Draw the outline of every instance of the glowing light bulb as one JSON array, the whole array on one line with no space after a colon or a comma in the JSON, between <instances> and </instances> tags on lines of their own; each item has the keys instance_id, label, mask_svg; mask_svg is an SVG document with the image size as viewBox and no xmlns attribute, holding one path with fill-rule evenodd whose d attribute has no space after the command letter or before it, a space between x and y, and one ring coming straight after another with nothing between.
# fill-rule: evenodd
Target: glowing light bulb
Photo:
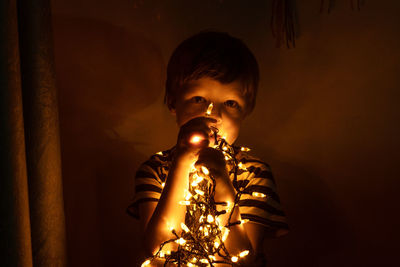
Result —
<instances>
[{"instance_id":1,"label":"glowing light bulb","mask_svg":"<svg viewBox=\"0 0 400 267\"><path fill-rule=\"evenodd\" d=\"M175 242L181 245L185 244L186 242L186 240L182 238L178 238L180 239L175 240Z\"/></svg>"},{"instance_id":2,"label":"glowing light bulb","mask_svg":"<svg viewBox=\"0 0 400 267\"><path fill-rule=\"evenodd\" d=\"M192 195L186 188L184 193L185 195L185 200L188 201L192 196Z\"/></svg>"},{"instance_id":3,"label":"glowing light bulb","mask_svg":"<svg viewBox=\"0 0 400 267\"><path fill-rule=\"evenodd\" d=\"M227 209L226 210L228 214L232 209L233 207L233 205L234 204L229 201L225 202L227 203Z\"/></svg>"},{"instance_id":4,"label":"glowing light bulb","mask_svg":"<svg viewBox=\"0 0 400 267\"><path fill-rule=\"evenodd\" d=\"M191 166L191 172L194 173L197 171L196 166L195 168L195 163L192 163Z\"/></svg>"},{"instance_id":5,"label":"glowing light bulb","mask_svg":"<svg viewBox=\"0 0 400 267\"><path fill-rule=\"evenodd\" d=\"M161 152L157 152L156 154L161 155L163 155L163 152L159 151Z\"/></svg>"},{"instance_id":6,"label":"glowing light bulb","mask_svg":"<svg viewBox=\"0 0 400 267\"><path fill-rule=\"evenodd\" d=\"M165 187L165 183L163 183L161 185L163 189Z\"/></svg>"},{"instance_id":7,"label":"glowing light bulb","mask_svg":"<svg viewBox=\"0 0 400 267\"><path fill-rule=\"evenodd\" d=\"M220 243L217 241L214 242L214 247L217 248L220 246Z\"/></svg>"},{"instance_id":8,"label":"glowing light bulb","mask_svg":"<svg viewBox=\"0 0 400 267\"><path fill-rule=\"evenodd\" d=\"M243 151L247 152L251 150L250 148L246 147L241 147L241 151Z\"/></svg>"},{"instance_id":9,"label":"glowing light bulb","mask_svg":"<svg viewBox=\"0 0 400 267\"><path fill-rule=\"evenodd\" d=\"M208 236L209 235L208 230L207 228L204 228L204 232L203 230L204 234L204 236Z\"/></svg>"},{"instance_id":10,"label":"glowing light bulb","mask_svg":"<svg viewBox=\"0 0 400 267\"><path fill-rule=\"evenodd\" d=\"M168 222L167 223L167 227L172 233L174 231L174 227Z\"/></svg>"},{"instance_id":11,"label":"glowing light bulb","mask_svg":"<svg viewBox=\"0 0 400 267\"><path fill-rule=\"evenodd\" d=\"M252 196L255 197L259 197L264 198L267 196L265 194L258 192L252 192Z\"/></svg>"},{"instance_id":12,"label":"glowing light bulb","mask_svg":"<svg viewBox=\"0 0 400 267\"><path fill-rule=\"evenodd\" d=\"M188 227L182 222L181 224L181 228L187 233L190 231Z\"/></svg>"},{"instance_id":13,"label":"glowing light bulb","mask_svg":"<svg viewBox=\"0 0 400 267\"><path fill-rule=\"evenodd\" d=\"M159 255L162 259L165 255L166 254L162 251L160 251Z\"/></svg>"},{"instance_id":14,"label":"glowing light bulb","mask_svg":"<svg viewBox=\"0 0 400 267\"><path fill-rule=\"evenodd\" d=\"M189 142L193 144L197 144L201 142L201 141L205 139L201 136L199 135L194 135L190 138Z\"/></svg>"},{"instance_id":15,"label":"glowing light bulb","mask_svg":"<svg viewBox=\"0 0 400 267\"><path fill-rule=\"evenodd\" d=\"M209 175L209 171L206 167L202 166L201 167L202 172L206 175Z\"/></svg>"},{"instance_id":16,"label":"glowing light bulb","mask_svg":"<svg viewBox=\"0 0 400 267\"><path fill-rule=\"evenodd\" d=\"M214 218L210 213L207 217L207 221L208 223L212 223L214 220Z\"/></svg>"},{"instance_id":17,"label":"glowing light bulb","mask_svg":"<svg viewBox=\"0 0 400 267\"><path fill-rule=\"evenodd\" d=\"M203 263L208 263L208 260L206 259L200 259L200 262Z\"/></svg>"},{"instance_id":18,"label":"glowing light bulb","mask_svg":"<svg viewBox=\"0 0 400 267\"><path fill-rule=\"evenodd\" d=\"M238 165L239 168L243 170L247 170L246 166L245 168L242 162L239 162Z\"/></svg>"},{"instance_id":19,"label":"glowing light bulb","mask_svg":"<svg viewBox=\"0 0 400 267\"><path fill-rule=\"evenodd\" d=\"M197 262L197 258L195 257L194 257L190 260L195 263Z\"/></svg>"},{"instance_id":20,"label":"glowing light bulb","mask_svg":"<svg viewBox=\"0 0 400 267\"><path fill-rule=\"evenodd\" d=\"M148 259L146 261L142 263L141 267L144 267L149 265L151 261Z\"/></svg>"},{"instance_id":21,"label":"glowing light bulb","mask_svg":"<svg viewBox=\"0 0 400 267\"><path fill-rule=\"evenodd\" d=\"M206 114L208 116L210 116L213 108L213 103L210 103L207 109Z\"/></svg>"},{"instance_id":22,"label":"glowing light bulb","mask_svg":"<svg viewBox=\"0 0 400 267\"><path fill-rule=\"evenodd\" d=\"M229 148L225 146L224 145L222 149L225 151L229 150L227 149Z\"/></svg>"},{"instance_id":23,"label":"glowing light bulb","mask_svg":"<svg viewBox=\"0 0 400 267\"><path fill-rule=\"evenodd\" d=\"M238 257L234 256L232 256L231 259L232 262L237 262L238 261Z\"/></svg>"},{"instance_id":24,"label":"glowing light bulb","mask_svg":"<svg viewBox=\"0 0 400 267\"><path fill-rule=\"evenodd\" d=\"M222 238L221 238L223 242L225 242L229 234L230 230L228 228L224 227L222 232L223 232Z\"/></svg>"},{"instance_id":25,"label":"glowing light bulb","mask_svg":"<svg viewBox=\"0 0 400 267\"><path fill-rule=\"evenodd\" d=\"M239 257L244 257L248 255L249 254L249 250L246 250L242 251L239 255Z\"/></svg>"},{"instance_id":26,"label":"glowing light bulb","mask_svg":"<svg viewBox=\"0 0 400 267\"><path fill-rule=\"evenodd\" d=\"M201 176L196 173L194 173L193 178L192 186L195 187L205 178Z\"/></svg>"},{"instance_id":27,"label":"glowing light bulb","mask_svg":"<svg viewBox=\"0 0 400 267\"><path fill-rule=\"evenodd\" d=\"M195 192L198 194L203 196L204 194L204 192L200 190L196 189L195 188Z\"/></svg>"}]
</instances>

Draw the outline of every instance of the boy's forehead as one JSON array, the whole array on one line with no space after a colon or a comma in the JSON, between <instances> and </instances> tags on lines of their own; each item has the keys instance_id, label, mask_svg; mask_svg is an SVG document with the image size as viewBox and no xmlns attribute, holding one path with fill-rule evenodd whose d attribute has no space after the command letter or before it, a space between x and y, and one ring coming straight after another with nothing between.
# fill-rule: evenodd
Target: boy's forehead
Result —
<instances>
[{"instance_id":1,"label":"boy's forehead","mask_svg":"<svg viewBox=\"0 0 400 267\"><path fill-rule=\"evenodd\" d=\"M210 78L199 78L201 79L194 80L187 82L185 86L182 88L181 93L185 95L197 93L218 93L220 92L227 96L231 96L244 97L244 91L243 84L239 81L234 81L230 83L222 83L214 79Z\"/></svg>"}]
</instances>

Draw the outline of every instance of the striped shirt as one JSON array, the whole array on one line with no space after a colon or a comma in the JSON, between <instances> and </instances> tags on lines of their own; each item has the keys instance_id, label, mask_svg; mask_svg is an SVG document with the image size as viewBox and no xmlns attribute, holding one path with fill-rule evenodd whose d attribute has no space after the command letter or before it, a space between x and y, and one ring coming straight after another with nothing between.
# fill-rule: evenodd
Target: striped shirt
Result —
<instances>
[{"instance_id":1,"label":"striped shirt","mask_svg":"<svg viewBox=\"0 0 400 267\"><path fill-rule=\"evenodd\" d=\"M235 189L243 192L238 203L241 216L242 219L247 219L252 222L265 226L270 236L279 236L286 233L288 229L286 218L281 206L279 197L276 190L276 184L268 164L256 158L251 156L246 152L240 151L240 148L234 147L235 153L235 157L242 166L237 173L237 182L233 181L234 175L234 171L230 169L228 164L228 170ZM173 148L153 155L148 160L141 165L136 174L135 181L135 194L133 202L127 209L127 213L139 220L139 204L150 201L157 202L160 198L165 181L172 161L172 157L175 149Z\"/></svg>"}]
</instances>

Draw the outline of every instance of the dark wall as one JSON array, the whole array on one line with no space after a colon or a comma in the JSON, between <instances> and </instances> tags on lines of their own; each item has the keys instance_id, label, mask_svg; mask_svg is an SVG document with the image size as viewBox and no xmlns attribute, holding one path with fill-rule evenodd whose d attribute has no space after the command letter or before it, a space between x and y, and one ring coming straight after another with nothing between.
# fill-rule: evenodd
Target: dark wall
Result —
<instances>
[{"instance_id":1,"label":"dark wall","mask_svg":"<svg viewBox=\"0 0 400 267\"><path fill-rule=\"evenodd\" d=\"M243 126L239 142L253 148L254 153L271 164L277 181L279 193L288 216L291 232L287 237L265 241L266 249L272 266L394 266L398 262L396 252L400 221L397 206L399 147L399 114L398 110L400 61L400 21L398 1L366 1L360 12L351 10L349 1L337 1L331 14L319 13L319 0L297 1L301 34L295 49L276 48L269 27L270 1L226 1L210 0L200 1L52 0L57 74L60 103L62 153L69 260L71 266L131 266L141 263L140 253L141 241L138 222L124 213L133 195L133 177L137 166L151 154L174 145L177 131L173 118L162 104L166 63L172 51L179 42L198 31L209 28L225 31L244 40L253 51L260 63L261 81L256 109Z\"/></svg>"}]
</instances>

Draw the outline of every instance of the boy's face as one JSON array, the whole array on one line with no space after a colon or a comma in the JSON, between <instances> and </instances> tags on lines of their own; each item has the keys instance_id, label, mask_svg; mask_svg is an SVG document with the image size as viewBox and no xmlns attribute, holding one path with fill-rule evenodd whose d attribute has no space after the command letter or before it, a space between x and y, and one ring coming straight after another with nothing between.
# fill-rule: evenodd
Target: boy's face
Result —
<instances>
[{"instance_id":1,"label":"boy's face","mask_svg":"<svg viewBox=\"0 0 400 267\"><path fill-rule=\"evenodd\" d=\"M225 137L227 142L231 144L237 139L242 121L244 119L246 111L246 98L242 95L241 84L238 80L228 84L223 84L211 78L205 77L189 83L187 87L176 97L175 108L170 110L176 115L177 124L180 127L191 119L198 117L204 117L207 109L210 103L213 103L213 108L210 117L214 118L218 121L212 125L218 129L218 135Z\"/></svg>"}]
</instances>

